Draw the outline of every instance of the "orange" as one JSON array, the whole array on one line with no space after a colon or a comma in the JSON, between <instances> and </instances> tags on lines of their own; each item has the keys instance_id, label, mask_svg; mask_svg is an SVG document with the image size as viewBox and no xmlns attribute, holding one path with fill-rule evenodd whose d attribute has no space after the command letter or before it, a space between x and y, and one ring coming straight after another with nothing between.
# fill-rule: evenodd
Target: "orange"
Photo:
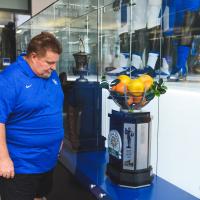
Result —
<instances>
[{"instance_id":1,"label":"orange","mask_svg":"<svg viewBox=\"0 0 200 200\"><path fill-rule=\"evenodd\" d=\"M121 83L124 83L122 84L128 85L131 80L131 78L129 76L125 75L121 75L116 78L119 79Z\"/></svg>"},{"instance_id":2,"label":"orange","mask_svg":"<svg viewBox=\"0 0 200 200\"><path fill-rule=\"evenodd\" d=\"M138 78L136 79L134 79L130 81L127 87L128 92L132 94L134 96L142 96L145 86L144 88L144 83Z\"/></svg>"},{"instance_id":3,"label":"orange","mask_svg":"<svg viewBox=\"0 0 200 200\"><path fill-rule=\"evenodd\" d=\"M127 103L129 106L133 104L136 104L141 102L143 97L141 96L129 96L128 101L127 99Z\"/></svg>"},{"instance_id":4,"label":"orange","mask_svg":"<svg viewBox=\"0 0 200 200\"><path fill-rule=\"evenodd\" d=\"M114 92L115 91L121 94L124 94L124 91L127 91L127 86L121 82L116 85L115 86Z\"/></svg>"},{"instance_id":5,"label":"orange","mask_svg":"<svg viewBox=\"0 0 200 200\"><path fill-rule=\"evenodd\" d=\"M141 96L133 96L133 100L132 98L133 103L136 103L134 104L139 103L141 102L143 97Z\"/></svg>"},{"instance_id":6,"label":"orange","mask_svg":"<svg viewBox=\"0 0 200 200\"><path fill-rule=\"evenodd\" d=\"M128 106L132 105L134 102L133 101L133 97L131 96L129 96L127 100L127 102Z\"/></svg>"},{"instance_id":7,"label":"orange","mask_svg":"<svg viewBox=\"0 0 200 200\"><path fill-rule=\"evenodd\" d=\"M115 91L116 87L115 85L110 88L112 89L110 90Z\"/></svg>"},{"instance_id":8,"label":"orange","mask_svg":"<svg viewBox=\"0 0 200 200\"><path fill-rule=\"evenodd\" d=\"M152 77L146 74L144 74L139 77L139 78L144 84L145 89L146 91L150 89L150 88L153 84L154 81Z\"/></svg>"}]
</instances>

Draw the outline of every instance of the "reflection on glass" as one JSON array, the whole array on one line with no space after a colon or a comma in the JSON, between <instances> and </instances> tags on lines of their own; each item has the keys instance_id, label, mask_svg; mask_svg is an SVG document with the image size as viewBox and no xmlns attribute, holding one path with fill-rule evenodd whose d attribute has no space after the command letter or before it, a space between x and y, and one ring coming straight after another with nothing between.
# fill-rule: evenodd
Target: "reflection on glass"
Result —
<instances>
[{"instance_id":1,"label":"reflection on glass","mask_svg":"<svg viewBox=\"0 0 200 200\"><path fill-rule=\"evenodd\" d=\"M162 16L163 28L164 45L165 49L163 57L165 64L166 68L168 68L170 72L170 80L185 80L189 72L190 74L191 72L198 73L198 69L196 72L196 65L194 68L194 63L198 63L198 42L194 39L199 35L198 20L199 16L198 12L200 7L199 0L196 0L189 3L188 1L175 1L163 0Z\"/></svg>"},{"instance_id":2,"label":"reflection on glass","mask_svg":"<svg viewBox=\"0 0 200 200\"><path fill-rule=\"evenodd\" d=\"M85 51L92 56L88 64L88 75L105 74L113 76L124 74L130 75L132 77L136 77L141 74L147 73L154 77L162 77L169 81L190 79L194 75L200 73L199 48L199 19L200 17L199 12L200 4L199 0L190 1L178 0L106 0L102 1L92 0L60 0L52 5L17 28L17 50L18 54L25 51L27 44L31 37L43 31L49 31L55 34L59 39L63 45L63 53L59 62L58 72L66 71L69 76L76 76L74 70L75 64L73 54L78 51L78 44L79 38L83 39L85 46Z\"/></svg>"},{"instance_id":3,"label":"reflection on glass","mask_svg":"<svg viewBox=\"0 0 200 200\"><path fill-rule=\"evenodd\" d=\"M156 64L158 60L160 51L160 18L161 0L156 2L151 0L131 1L119 1L115 0L112 4L105 7L102 20L103 28L108 23L112 24L113 30L102 30L108 34L103 34L102 38L103 42L103 49L106 43L110 46L107 49L106 55L112 55L110 56L106 56L104 60L104 72L110 75L115 75L126 74L135 77L140 74L147 73L151 75L151 76L155 76ZM110 37L113 39L113 43L107 43L107 37L111 41L109 37L108 33L110 33ZM110 60L110 65L106 64Z\"/></svg>"}]
</instances>

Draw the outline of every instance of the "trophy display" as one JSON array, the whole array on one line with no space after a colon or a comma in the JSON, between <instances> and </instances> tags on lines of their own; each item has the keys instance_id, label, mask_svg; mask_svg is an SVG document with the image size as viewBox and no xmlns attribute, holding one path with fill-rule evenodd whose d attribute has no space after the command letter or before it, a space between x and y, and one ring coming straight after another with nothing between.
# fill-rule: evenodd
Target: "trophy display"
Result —
<instances>
[{"instance_id":1,"label":"trophy display","mask_svg":"<svg viewBox=\"0 0 200 200\"><path fill-rule=\"evenodd\" d=\"M151 184L153 179L152 168L150 164L150 150L151 138L150 129L151 119L150 112L145 112L141 109L150 102L154 97L165 93L167 88L163 84L162 78L157 82L153 80L153 78L145 74L133 79L125 75L120 75L107 87L110 94L109 98L113 100L120 108L120 111L112 110L111 114L109 114L110 120L110 130L108 136L108 146L109 160L106 171L107 175L113 182L122 186L131 187L143 187ZM105 85L105 81L103 81L103 85Z\"/></svg>"},{"instance_id":2,"label":"trophy display","mask_svg":"<svg viewBox=\"0 0 200 200\"><path fill-rule=\"evenodd\" d=\"M81 38L79 40L79 52L73 54L76 64L76 72L81 76L76 80L81 82L85 82L89 81L83 76L88 72L88 64L89 58L89 54L86 53L85 50L84 44Z\"/></svg>"},{"instance_id":3,"label":"trophy display","mask_svg":"<svg viewBox=\"0 0 200 200\"><path fill-rule=\"evenodd\" d=\"M64 143L67 148L75 152L88 151L94 151L105 150L105 137L102 136L101 131L101 88L99 82L95 81L89 81L83 76L87 71L88 66L89 54L85 53L83 41L80 38L79 45L79 52L74 54L73 55L75 59L76 63L76 69L80 76L76 81L69 81L63 86L64 96L64 117L65 136Z\"/></svg>"}]
</instances>

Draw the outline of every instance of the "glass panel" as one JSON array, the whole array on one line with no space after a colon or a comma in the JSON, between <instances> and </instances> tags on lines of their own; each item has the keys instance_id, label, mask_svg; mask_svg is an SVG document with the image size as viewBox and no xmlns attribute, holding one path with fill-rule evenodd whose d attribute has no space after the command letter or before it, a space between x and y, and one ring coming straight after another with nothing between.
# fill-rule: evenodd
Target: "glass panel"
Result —
<instances>
[{"instance_id":1,"label":"glass panel","mask_svg":"<svg viewBox=\"0 0 200 200\"><path fill-rule=\"evenodd\" d=\"M69 0L67 1L68 3L68 12L69 16L73 17L71 18L76 18L86 15L91 12L97 9L97 1L95 0L87 0L83 1L79 0Z\"/></svg>"},{"instance_id":2,"label":"glass panel","mask_svg":"<svg viewBox=\"0 0 200 200\"><path fill-rule=\"evenodd\" d=\"M74 72L75 66L75 61L73 55L75 52L79 52L80 38L83 42L84 46L84 51L90 55L87 75L95 75L97 72L97 60L95 56L97 49L97 4L96 0L80 1L81 0L72 1L66 0L57 2L40 13L19 27L17 32L18 48L17 48L19 53L25 50L29 39L42 31L49 31L55 34L56 36L61 42L63 46L63 53L59 62L57 69L58 73L63 72L67 72L68 76L73 76L77 73ZM29 37L27 36L27 32L29 33Z\"/></svg>"},{"instance_id":3,"label":"glass panel","mask_svg":"<svg viewBox=\"0 0 200 200\"><path fill-rule=\"evenodd\" d=\"M65 53L65 59L68 63L67 72L69 76L70 77L76 75L77 75L75 65L75 60L73 54L80 52L84 52L86 53L88 57L87 76L91 76L86 78L96 80L96 76L92 79L93 75L97 74L97 59L96 55L97 51L97 13L96 6L93 0L90 5L84 4L80 4L81 1L77 1L77 9L76 16L73 16L70 21L68 29L68 49ZM71 1L74 2L69 4L70 6L74 5L75 1ZM69 13L71 12L70 7L69 8L70 12ZM74 14L76 12L72 12L71 14L73 13Z\"/></svg>"},{"instance_id":4,"label":"glass panel","mask_svg":"<svg viewBox=\"0 0 200 200\"><path fill-rule=\"evenodd\" d=\"M54 4L43 11L26 22L17 28L16 34L17 40L17 45L18 45L17 49L19 53L25 51L27 46L27 44L30 40L30 38L38 34L42 31L48 31L54 33L58 32L60 29L65 28L66 22L65 14L66 12L66 5L60 2Z\"/></svg>"},{"instance_id":5,"label":"glass panel","mask_svg":"<svg viewBox=\"0 0 200 200\"><path fill-rule=\"evenodd\" d=\"M156 78L156 73L159 73L160 66L161 42L161 23L160 18L161 0L156 0L120 1L116 0L103 5L99 10L99 53L100 57L101 75L105 75L108 83L110 84L110 90L103 89L102 94L102 121L103 133L106 138L106 147L108 147L109 157L109 161L106 166L107 174L111 180L116 181L121 185L125 185L129 183L133 186L131 182L134 178L131 178L137 170L146 170L151 174L156 169L155 160L156 155L151 157L151 150L156 153L156 139L153 140L152 150L151 147L151 130L153 138L156 138L158 119L158 102L156 98L146 106L141 109L134 105L137 105L138 98L148 100L144 89L143 98L141 93L139 94L133 93L129 87L128 81L138 81L138 77L147 73ZM123 82L120 75L125 75L127 82ZM132 98L134 102L129 102ZM153 171L151 168L153 164ZM132 109L130 105L133 105Z\"/></svg>"},{"instance_id":6,"label":"glass panel","mask_svg":"<svg viewBox=\"0 0 200 200\"><path fill-rule=\"evenodd\" d=\"M162 18L163 40L163 52L162 59L163 57L162 68L164 72L172 73L169 80L173 81L180 80L188 80L192 81L199 80L199 27L198 22L199 14L198 16L199 6L199 1L174 1L164 0L162 7Z\"/></svg>"},{"instance_id":7,"label":"glass panel","mask_svg":"<svg viewBox=\"0 0 200 200\"><path fill-rule=\"evenodd\" d=\"M105 74L108 71L113 68L115 61L119 56L119 42L118 29L117 31L118 25L117 20L119 19L117 17L118 13L114 12L112 4L109 4L99 9L99 14L100 22L99 26L100 34L99 42L100 52L100 59L101 71L101 75Z\"/></svg>"},{"instance_id":8,"label":"glass panel","mask_svg":"<svg viewBox=\"0 0 200 200\"><path fill-rule=\"evenodd\" d=\"M171 73L176 75L170 77L171 79L179 77L183 80L186 76L190 80L199 80L199 43L198 12L197 14L198 4L196 0L190 5L184 2L182 6L174 1L163 0L161 12L161 0L153 0L131 1L135 5L122 4L130 1L115 1L109 0L99 1L99 25L97 30L96 26L98 22L97 17L97 0L88 0L83 2L80 0L73 1L65 0L60 0L23 24L17 28L17 53L23 52L26 49L27 41L33 36L42 31L53 31L63 44L64 52L59 64L58 71L65 71L73 76L73 57L68 59L66 54L73 46L76 50L78 45L71 45L81 37L83 38L87 52L92 54L90 59L89 74L94 74L98 71L100 75L111 71L116 68L118 73L122 67L129 65L138 69L142 69L148 65L158 72L156 74L167 80L167 76ZM100 63L98 68L94 52L98 52ZM98 51L94 46L98 39L100 47ZM70 45L68 44L69 36L72 41ZM96 37L99 29L100 37ZM77 27L80 29L74 33ZM162 37L162 42L160 42L160 37ZM159 45L162 44L162 49ZM131 49L131 57L130 54L130 47ZM159 59L158 55L162 56ZM96 32L94 35L94 28ZM160 32L160 26L162 27Z\"/></svg>"},{"instance_id":9,"label":"glass panel","mask_svg":"<svg viewBox=\"0 0 200 200\"><path fill-rule=\"evenodd\" d=\"M161 1L157 1L157 3L145 0L139 1L131 5L128 3L124 3L116 0L112 3L107 5L102 9L100 13L101 23L99 29L101 32L101 39L100 43L101 49L101 56L102 74L114 75L125 74L136 77L140 74L147 73L151 73L151 75L155 76L154 70L159 69L159 55L161 50L160 45L160 17Z\"/></svg>"}]
</instances>

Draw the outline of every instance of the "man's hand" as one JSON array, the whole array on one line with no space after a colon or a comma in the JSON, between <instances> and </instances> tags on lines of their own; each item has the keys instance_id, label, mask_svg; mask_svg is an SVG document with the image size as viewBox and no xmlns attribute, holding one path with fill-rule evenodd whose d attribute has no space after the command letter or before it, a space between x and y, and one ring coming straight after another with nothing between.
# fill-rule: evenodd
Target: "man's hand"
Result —
<instances>
[{"instance_id":1,"label":"man's hand","mask_svg":"<svg viewBox=\"0 0 200 200\"><path fill-rule=\"evenodd\" d=\"M0 161L0 178L1 176L8 179L10 178L14 178L15 173L14 172L14 166L12 160L11 161L10 157L5 157L7 158L1 158Z\"/></svg>"},{"instance_id":2,"label":"man's hand","mask_svg":"<svg viewBox=\"0 0 200 200\"><path fill-rule=\"evenodd\" d=\"M14 165L9 155L8 149L7 148L6 139L5 124L0 123L0 178L1 176L5 178L6 178L10 179L8 178L13 178L14 176Z\"/></svg>"}]
</instances>

